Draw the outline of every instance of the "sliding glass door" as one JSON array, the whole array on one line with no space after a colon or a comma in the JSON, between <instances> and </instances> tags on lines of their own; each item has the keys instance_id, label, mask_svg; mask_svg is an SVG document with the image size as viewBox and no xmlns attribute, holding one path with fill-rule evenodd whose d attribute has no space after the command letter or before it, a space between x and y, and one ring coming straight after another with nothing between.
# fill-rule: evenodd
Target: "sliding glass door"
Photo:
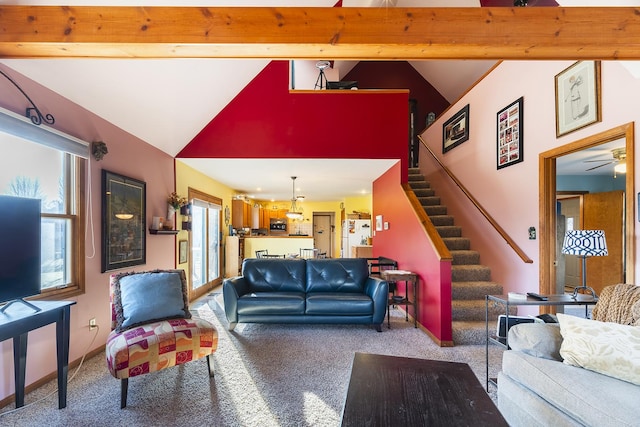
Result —
<instances>
[{"instance_id":1,"label":"sliding glass door","mask_svg":"<svg viewBox=\"0 0 640 427\"><path fill-rule=\"evenodd\" d=\"M201 296L214 287L220 284L222 280L221 273L221 252L220 248L221 222L221 199L189 189L189 197L192 207L191 252L191 282L190 296L192 300Z\"/></svg>"}]
</instances>

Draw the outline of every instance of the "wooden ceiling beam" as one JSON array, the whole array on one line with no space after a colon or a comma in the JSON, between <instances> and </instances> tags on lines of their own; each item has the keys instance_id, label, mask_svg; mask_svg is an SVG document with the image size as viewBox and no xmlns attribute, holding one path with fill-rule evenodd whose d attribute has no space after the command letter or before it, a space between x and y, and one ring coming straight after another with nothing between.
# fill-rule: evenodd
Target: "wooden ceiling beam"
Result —
<instances>
[{"instance_id":1,"label":"wooden ceiling beam","mask_svg":"<svg viewBox=\"0 0 640 427\"><path fill-rule=\"evenodd\" d=\"M234 8L179 7L0 6L0 57L12 58L63 57L147 58L187 58L353 59L640 59L640 8L562 8L558 7L520 8L342 8L258 7Z\"/></svg>"}]
</instances>

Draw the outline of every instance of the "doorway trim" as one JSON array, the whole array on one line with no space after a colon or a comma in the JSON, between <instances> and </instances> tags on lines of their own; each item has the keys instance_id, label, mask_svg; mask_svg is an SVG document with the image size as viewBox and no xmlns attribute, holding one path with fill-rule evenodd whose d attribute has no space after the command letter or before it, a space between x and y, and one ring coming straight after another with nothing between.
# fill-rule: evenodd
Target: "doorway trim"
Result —
<instances>
[{"instance_id":1,"label":"doorway trim","mask_svg":"<svg viewBox=\"0 0 640 427\"><path fill-rule=\"evenodd\" d=\"M540 240L540 293L545 294L555 293L555 270L554 265L555 257L556 203L556 159L561 156L573 153L588 148L623 138L626 142L626 158L627 170L625 178L625 275L627 283L634 283L635 279L635 205L634 172L635 167L634 156L634 121L544 152L539 154Z\"/></svg>"}]
</instances>

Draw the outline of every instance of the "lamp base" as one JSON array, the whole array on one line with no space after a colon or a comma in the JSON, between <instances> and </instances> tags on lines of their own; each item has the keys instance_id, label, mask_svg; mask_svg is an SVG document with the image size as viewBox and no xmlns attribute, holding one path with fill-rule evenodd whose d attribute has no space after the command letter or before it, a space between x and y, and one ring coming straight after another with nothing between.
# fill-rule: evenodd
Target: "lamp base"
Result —
<instances>
[{"instance_id":1,"label":"lamp base","mask_svg":"<svg viewBox=\"0 0 640 427\"><path fill-rule=\"evenodd\" d=\"M578 291L580 290L584 290L589 292L595 299L597 296L593 288L584 285L582 286L575 287L572 295L572 299L577 299Z\"/></svg>"}]
</instances>

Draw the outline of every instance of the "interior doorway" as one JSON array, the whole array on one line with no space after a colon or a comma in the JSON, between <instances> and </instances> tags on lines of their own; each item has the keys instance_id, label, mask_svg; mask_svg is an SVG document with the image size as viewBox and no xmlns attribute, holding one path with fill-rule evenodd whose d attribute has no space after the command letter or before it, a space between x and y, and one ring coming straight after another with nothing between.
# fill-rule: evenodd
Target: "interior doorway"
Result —
<instances>
[{"instance_id":1,"label":"interior doorway","mask_svg":"<svg viewBox=\"0 0 640 427\"><path fill-rule=\"evenodd\" d=\"M313 212L313 231L314 247L318 252L320 254L326 254L326 257L331 258L333 257L334 228L335 214L332 212Z\"/></svg>"},{"instance_id":2,"label":"interior doorway","mask_svg":"<svg viewBox=\"0 0 640 427\"><path fill-rule=\"evenodd\" d=\"M556 287L556 272L558 247L557 234L558 227L557 216L556 161L559 157L602 144L608 143L620 139L625 140L626 152L626 166L624 201L624 231L620 232L624 273L627 282L633 282L635 278L634 266L635 252L634 244L635 228L634 149L634 123L626 124L539 154L540 207L540 293L547 294L555 293Z\"/></svg>"}]
</instances>

